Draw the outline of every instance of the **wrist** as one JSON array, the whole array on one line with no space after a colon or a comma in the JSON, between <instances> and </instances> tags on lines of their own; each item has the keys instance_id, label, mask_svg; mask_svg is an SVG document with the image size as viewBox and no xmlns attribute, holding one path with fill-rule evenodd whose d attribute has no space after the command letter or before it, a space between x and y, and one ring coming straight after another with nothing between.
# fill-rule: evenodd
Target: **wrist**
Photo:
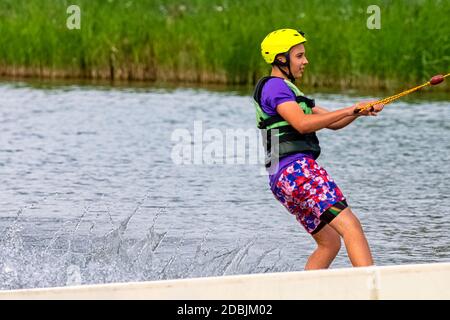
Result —
<instances>
[{"instance_id":1,"label":"wrist","mask_svg":"<svg viewBox=\"0 0 450 320\"><path fill-rule=\"evenodd\" d=\"M354 106L350 106L352 107L349 107L348 111L347 116L353 116L357 117L359 116L358 113L355 113L356 107Z\"/></svg>"}]
</instances>

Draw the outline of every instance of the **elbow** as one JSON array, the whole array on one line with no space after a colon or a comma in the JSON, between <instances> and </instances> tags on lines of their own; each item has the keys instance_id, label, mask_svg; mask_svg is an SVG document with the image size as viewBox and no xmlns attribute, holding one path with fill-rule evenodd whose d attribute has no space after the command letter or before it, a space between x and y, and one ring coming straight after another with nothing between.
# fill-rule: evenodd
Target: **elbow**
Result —
<instances>
[{"instance_id":1,"label":"elbow","mask_svg":"<svg viewBox=\"0 0 450 320\"><path fill-rule=\"evenodd\" d=\"M307 126L303 125L298 125L294 128L301 134L306 134L311 132Z\"/></svg>"}]
</instances>

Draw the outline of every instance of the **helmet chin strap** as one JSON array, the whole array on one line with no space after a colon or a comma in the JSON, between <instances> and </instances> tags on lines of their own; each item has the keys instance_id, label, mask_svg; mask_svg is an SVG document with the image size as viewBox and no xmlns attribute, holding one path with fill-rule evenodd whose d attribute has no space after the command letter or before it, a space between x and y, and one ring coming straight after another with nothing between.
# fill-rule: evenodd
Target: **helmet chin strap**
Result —
<instances>
[{"instance_id":1,"label":"helmet chin strap","mask_svg":"<svg viewBox=\"0 0 450 320\"><path fill-rule=\"evenodd\" d=\"M293 75L292 74L290 66L290 61L289 52L286 52L284 55L286 59L286 63L285 61L284 63L278 60L275 60L275 63L274 63L283 74L293 83L295 82L295 79ZM289 72L290 73L286 73L281 67L287 67Z\"/></svg>"}]
</instances>

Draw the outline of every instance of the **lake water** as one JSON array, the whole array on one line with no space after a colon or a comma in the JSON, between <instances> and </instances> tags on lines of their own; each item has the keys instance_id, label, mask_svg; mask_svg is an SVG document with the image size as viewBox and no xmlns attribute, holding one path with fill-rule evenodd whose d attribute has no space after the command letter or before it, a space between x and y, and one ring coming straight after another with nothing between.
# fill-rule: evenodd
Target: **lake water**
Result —
<instances>
[{"instance_id":1,"label":"lake water","mask_svg":"<svg viewBox=\"0 0 450 320\"><path fill-rule=\"evenodd\" d=\"M223 134L223 140L227 142L226 129L241 129L256 132L254 111L249 92L229 89L119 87L99 85L33 85L28 83L2 81L0 87L0 288L5 289L148 280L234 274L302 270L315 245L314 241L270 193L267 176L261 173L262 165L246 161L242 164L208 164L204 158L181 164L174 163L174 132L183 132L191 137L194 145L199 124L203 133ZM340 131L322 130L317 133L323 150L318 161L338 183L354 212L359 216L367 235L377 265L385 265L450 261L450 169L450 101L444 93L437 98L425 92L387 106L378 117L362 117ZM379 96L314 92L313 96L318 104L333 110ZM332 266L338 268L350 266L344 246ZM200 153L204 157L209 144L205 141Z\"/></svg>"}]
</instances>

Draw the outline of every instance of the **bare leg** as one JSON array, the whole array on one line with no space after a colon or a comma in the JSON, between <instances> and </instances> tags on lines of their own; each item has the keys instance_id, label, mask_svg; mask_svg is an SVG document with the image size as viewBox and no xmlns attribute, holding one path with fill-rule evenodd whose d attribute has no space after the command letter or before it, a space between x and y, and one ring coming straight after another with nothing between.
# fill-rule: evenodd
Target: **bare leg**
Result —
<instances>
[{"instance_id":1,"label":"bare leg","mask_svg":"<svg viewBox=\"0 0 450 320\"><path fill-rule=\"evenodd\" d=\"M352 212L348 206L337 217L333 219L329 225L343 237L349 258L354 267L368 266L373 265L373 260L367 240L365 236L360 222L356 216Z\"/></svg>"},{"instance_id":2,"label":"bare leg","mask_svg":"<svg viewBox=\"0 0 450 320\"><path fill-rule=\"evenodd\" d=\"M338 253L340 249L341 245L341 239L339 234L332 228L327 225L325 225L320 231L313 235L312 235L318 246L317 248L309 258L305 267L305 270L324 269L328 268Z\"/></svg>"}]
</instances>

